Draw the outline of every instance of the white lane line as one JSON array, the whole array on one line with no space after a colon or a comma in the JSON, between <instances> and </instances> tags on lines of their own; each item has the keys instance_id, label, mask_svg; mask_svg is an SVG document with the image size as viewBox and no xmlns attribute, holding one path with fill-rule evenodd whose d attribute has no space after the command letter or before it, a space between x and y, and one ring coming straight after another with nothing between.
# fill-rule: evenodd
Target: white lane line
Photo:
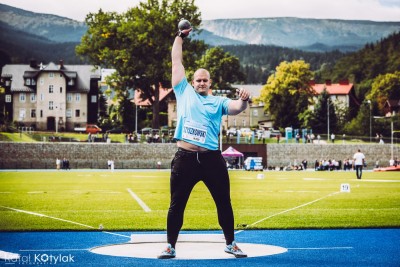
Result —
<instances>
[{"instance_id":1,"label":"white lane line","mask_svg":"<svg viewBox=\"0 0 400 267\"><path fill-rule=\"evenodd\" d=\"M311 248L286 248L289 250L332 250L349 249L353 249L353 247L325 247L315 248L309 247Z\"/></svg>"},{"instance_id":2,"label":"white lane line","mask_svg":"<svg viewBox=\"0 0 400 267\"><path fill-rule=\"evenodd\" d=\"M0 207L18 212L25 213L31 215L48 218L65 222L78 225L81 226L92 229L97 229L97 228L92 226L64 219L46 215L34 212L18 209L13 208L0 205ZM118 236L130 238L130 236L123 235L111 232L106 231L102 231L102 233L104 233Z\"/></svg>"},{"instance_id":3,"label":"white lane line","mask_svg":"<svg viewBox=\"0 0 400 267\"><path fill-rule=\"evenodd\" d=\"M328 195L325 196L309 202L303 204L287 210L282 211L272 215L266 217L253 223L246 226L245 228L247 228L255 225L266 220L279 215L289 212L314 203L326 198L334 195L340 193L339 191L328 194ZM234 233L237 234L244 231L245 229L237 231Z\"/></svg>"},{"instance_id":4,"label":"white lane line","mask_svg":"<svg viewBox=\"0 0 400 267\"><path fill-rule=\"evenodd\" d=\"M400 180L370 180L362 179L363 182L381 182L383 183L388 182L386 183L394 182L392 183L400 182Z\"/></svg>"},{"instance_id":5,"label":"white lane line","mask_svg":"<svg viewBox=\"0 0 400 267\"><path fill-rule=\"evenodd\" d=\"M135 193L129 188L127 188L127 190L129 193L137 202L142 208L145 212L150 212L151 210Z\"/></svg>"},{"instance_id":6,"label":"white lane line","mask_svg":"<svg viewBox=\"0 0 400 267\"><path fill-rule=\"evenodd\" d=\"M21 249L18 251L25 252L39 252L56 251L87 251L91 249L89 248L87 249L35 249L37 250L33 249Z\"/></svg>"}]
</instances>

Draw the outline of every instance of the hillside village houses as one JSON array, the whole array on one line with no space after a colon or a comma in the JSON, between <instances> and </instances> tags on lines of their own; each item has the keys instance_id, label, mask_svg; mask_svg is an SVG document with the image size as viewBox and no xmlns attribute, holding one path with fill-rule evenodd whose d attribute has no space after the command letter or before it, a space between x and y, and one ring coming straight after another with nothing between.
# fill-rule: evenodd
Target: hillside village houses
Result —
<instances>
[{"instance_id":1,"label":"hillside village houses","mask_svg":"<svg viewBox=\"0 0 400 267\"><path fill-rule=\"evenodd\" d=\"M2 69L1 80L1 84L5 89L5 115L7 120L19 122L21 125L39 130L44 130L53 131L58 129L63 130L72 131L74 127L83 127L88 123L96 123L98 115L98 103L100 72L100 68L95 68L91 65L65 65L61 59L58 65L52 62L47 65L42 64L32 60L29 65L21 65L13 64L5 65Z\"/></svg>"},{"instance_id":2,"label":"hillside village houses","mask_svg":"<svg viewBox=\"0 0 400 267\"><path fill-rule=\"evenodd\" d=\"M99 94L104 94L105 86L105 77L111 74L114 70L95 68L91 65L64 65L62 59L57 65L51 61L48 65L41 64L31 61L29 65L5 65L2 70L1 79L1 84L5 89L5 116L10 121L17 121L22 125L36 129L49 131L60 130L72 131L74 127L82 127L89 123L96 123L98 116L98 100ZM231 127L240 128L257 126L264 129L273 128L273 122L269 115L264 110L264 103L250 104L246 110L237 116L224 116L222 123L224 129ZM312 80L310 84L316 92L316 96L326 89L333 103L345 107L358 103L354 93L354 85L345 80L335 84L327 81L323 84L317 84ZM172 88L160 88L160 103L165 101L167 105L168 119L168 127L176 127L176 102ZM138 107L151 107L150 101L140 99L140 93L137 89L131 101ZM250 91L252 97L259 97L263 85L234 85L234 87L244 87ZM107 98L110 105L111 99L109 94Z\"/></svg>"}]
</instances>

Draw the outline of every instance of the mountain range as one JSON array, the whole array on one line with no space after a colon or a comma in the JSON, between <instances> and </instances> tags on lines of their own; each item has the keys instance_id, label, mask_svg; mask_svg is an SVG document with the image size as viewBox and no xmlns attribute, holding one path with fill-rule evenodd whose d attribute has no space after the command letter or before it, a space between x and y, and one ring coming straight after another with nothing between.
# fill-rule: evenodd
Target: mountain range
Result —
<instances>
[{"instance_id":1,"label":"mountain range","mask_svg":"<svg viewBox=\"0 0 400 267\"><path fill-rule=\"evenodd\" d=\"M383 22L348 20L320 19L307 19L288 17L280 18L260 18L204 20L201 26L201 32L195 38L203 40L208 44L213 46L254 44L259 45L270 45L293 48L311 51L324 51L337 49L343 51L354 51L362 47L367 43L374 43L394 32L400 31L400 22ZM86 32L87 28L84 22L79 22L68 18L55 15L36 13L2 4L0 4L0 22L17 31L24 32L46 38L50 41L59 43L64 42L80 42L82 35Z\"/></svg>"}]
</instances>

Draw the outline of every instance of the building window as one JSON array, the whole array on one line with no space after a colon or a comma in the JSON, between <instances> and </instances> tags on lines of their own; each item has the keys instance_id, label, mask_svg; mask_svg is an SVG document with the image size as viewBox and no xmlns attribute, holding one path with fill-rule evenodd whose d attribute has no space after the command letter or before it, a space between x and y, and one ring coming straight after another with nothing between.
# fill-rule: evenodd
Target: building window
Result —
<instances>
[{"instance_id":1,"label":"building window","mask_svg":"<svg viewBox=\"0 0 400 267\"><path fill-rule=\"evenodd\" d=\"M44 85L44 78L40 78L40 85Z\"/></svg>"},{"instance_id":2,"label":"building window","mask_svg":"<svg viewBox=\"0 0 400 267\"><path fill-rule=\"evenodd\" d=\"M31 118L36 118L36 109L31 109Z\"/></svg>"},{"instance_id":3,"label":"building window","mask_svg":"<svg viewBox=\"0 0 400 267\"><path fill-rule=\"evenodd\" d=\"M26 94L24 93L20 93L19 97L19 101L23 103L26 101Z\"/></svg>"},{"instance_id":4,"label":"building window","mask_svg":"<svg viewBox=\"0 0 400 267\"><path fill-rule=\"evenodd\" d=\"M61 86L60 88L60 93L64 92L63 91L63 88Z\"/></svg>"},{"instance_id":5,"label":"building window","mask_svg":"<svg viewBox=\"0 0 400 267\"><path fill-rule=\"evenodd\" d=\"M66 112L66 117L68 118L72 118L72 110L71 109L67 109Z\"/></svg>"},{"instance_id":6,"label":"building window","mask_svg":"<svg viewBox=\"0 0 400 267\"><path fill-rule=\"evenodd\" d=\"M31 85L31 79L27 78L25 81L26 86L27 85Z\"/></svg>"},{"instance_id":7,"label":"building window","mask_svg":"<svg viewBox=\"0 0 400 267\"><path fill-rule=\"evenodd\" d=\"M78 109L76 110L75 111L75 117L78 117L76 118L80 117L80 110Z\"/></svg>"},{"instance_id":8,"label":"building window","mask_svg":"<svg viewBox=\"0 0 400 267\"><path fill-rule=\"evenodd\" d=\"M72 102L72 94L71 93L67 93L67 102L70 103Z\"/></svg>"},{"instance_id":9,"label":"building window","mask_svg":"<svg viewBox=\"0 0 400 267\"><path fill-rule=\"evenodd\" d=\"M80 93L76 93L75 96L75 100L77 103L80 102L81 98L81 94Z\"/></svg>"},{"instance_id":10,"label":"building window","mask_svg":"<svg viewBox=\"0 0 400 267\"><path fill-rule=\"evenodd\" d=\"M5 97L5 102L7 103L11 103L12 102L12 98L10 94L7 94Z\"/></svg>"},{"instance_id":11,"label":"building window","mask_svg":"<svg viewBox=\"0 0 400 267\"><path fill-rule=\"evenodd\" d=\"M31 93L30 96L30 101L31 103L35 103L36 101L36 94L35 93Z\"/></svg>"},{"instance_id":12,"label":"building window","mask_svg":"<svg viewBox=\"0 0 400 267\"><path fill-rule=\"evenodd\" d=\"M44 101L44 94L42 92L40 95L40 101Z\"/></svg>"},{"instance_id":13,"label":"building window","mask_svg":"<svg viewBox=\"0 0 400 267\"><path fill-rule=\"evenodd\" d=\"M54 77L54 73L53 72L49 72L49 78L53 78Z\"/></svg>"},{"instance_id":14,"label":"building window","mask_svg":"<svg viewBox=\"0 0 400 267\"><path fill-rule=\"evenodd\" d=\"M49 93L53 93L54 91L54 86L53 85L49 85Z\"/></svg>"},{"instance_id":15,"label":"building window","mask_svg":"<svg viewBox=\"0 0 400 267\"><path fill-rule=\"evenodd\" d=\"M20 109L19 112L19 118L20 120L24 120L26 115L26 113L25 109Z\"/></svg>"},{"instance_id":16,"label":"building window","mask_svg":"<svg viewBox=\"0 0 400 267\"><path fill-rule=\"evenodd\" d=\"M43 110L40 110L40 116L42 119L43 115Z\"/></svg>"},{"instance_id":17,"label":"building window","mask_svg":"<svg viewBox=\"0 0 400 267\"><path fill-rule=\"evenodd\" d=\"M97 96L96 95L92 95L91 98L91 103L97 103Z\"/></svg>"},{"instance_id":18,"label":"building window","mask_svg":"<svg viewBox=\"0 0 400 267\"><path fill-rule=\"evenodd\" d=\"M54 105L53 101L49 101L49 110L53 110L54 109Z\"/></svg>"},{"instance_id":19,"label":"building window","mask_svg":"<svg viewBox=\"0 0 400 267\"><path fill-rule=\"evenodd\" d=\"M10 86L11 83L10 80L6 80L5 85L6 86Z\"/></svg>"},{"instance_id":20,"label":"building window","mask_svg":"<svg viewBox=\"0 0 400 267\"><path fill-rule=\"evenodd\" d=\"M31 83L32 85L36 85L36 83L35 79L32 79Z\"/></svg>"},{"instance_id":21,"label":"building window","mask_svg":"<svg viewBox=\"0 0 400 267\"><path fill-rule=\"evenodd\" d=\"M70 86L73 86L74 84L74 80L72 79L71 78L68 82L69 87Z\"/></svg>"}]
</instances>

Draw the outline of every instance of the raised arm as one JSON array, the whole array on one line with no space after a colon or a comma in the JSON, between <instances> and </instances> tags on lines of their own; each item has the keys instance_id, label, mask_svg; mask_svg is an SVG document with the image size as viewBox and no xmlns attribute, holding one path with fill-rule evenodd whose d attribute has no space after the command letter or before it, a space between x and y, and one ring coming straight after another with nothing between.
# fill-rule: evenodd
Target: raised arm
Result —
<instances>
[{"instance_id":1,"label":"raised arm","mask_svg":"<svg viewBox=\"0 0 400 267\"><path fill-rule=\"evenodd\" d=\"M171 53L172 63L172 82L171 80L172 86L173 86L177 85L185 76L185 70L183 64L183 54L182 50L183 42L183 38L187 36L193 28L189 28L191 29L182 30L180 36L176 36L173 44Z\"/></svg>"},{"instance_id":2,"label":"raised arm","mask_svg":"<svg viewBox=\"0 0 400 267\"><path fill-rule=\"evenodd\" d=\"M239 98L236 100L232 100L229 104L228 111L228 115L236 115L240 113L246 109L248 104L248 102L250 95L245 89L241 89L237 92L239 93Z\"/></svg>"},{"instance_id":3,"label":"raised arm","mask_svg":"<svg viewBox=\"0 0 400 267\"><path fill-rule=\"evenodd\" d=\"M183 60L182 53L183 55L182 48L183 40L180 36L176 36L172 47L171 58L172 56L172 86L175 86L184 78L185 74L185 70L183 64Z\"/></svg>"}]
</instances>

